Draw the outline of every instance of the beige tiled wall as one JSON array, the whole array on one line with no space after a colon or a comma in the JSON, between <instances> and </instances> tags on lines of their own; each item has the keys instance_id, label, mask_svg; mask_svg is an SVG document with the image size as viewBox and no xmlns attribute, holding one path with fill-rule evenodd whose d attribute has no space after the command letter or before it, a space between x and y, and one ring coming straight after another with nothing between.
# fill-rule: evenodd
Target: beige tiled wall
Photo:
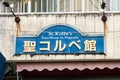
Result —
<instances>
[{"instance_id":1,"label":"beige tiled wall","mask_svg":"<svg viewBox=\"0 0 120 80\"><path fill-rule=\"evenodd\" d=\"M30 61L37 60L41 61L44 60L78 60L101 59L120 59L120 29L119 24L120 14L116 13L109 13L105 15L109 16L108 17L107 25L109 30L106 38L105 39L105 54L107 55L83 55L85 54L81 55L34 55L36 56L24 55L14 56L15 46L14 47L15 41L15 37L16 27L13 16L9 14L8 15L0 14L0 50L4 55L6 57L7 61L14 60L14 61L19 60L17 61L23 60L21 61L30 60ZM87 34L98 34L103 35L103 24L101 20L101 18L102 14L100 13L72 13L70 14L66 13L61 13L57 14L17 14L20 16L21 20L21 25L22 31L21 36L35 36L39 34L45 28L51 25L56 24L68 24L80 30L82 33Z\"/></svg>"}]
</instances>

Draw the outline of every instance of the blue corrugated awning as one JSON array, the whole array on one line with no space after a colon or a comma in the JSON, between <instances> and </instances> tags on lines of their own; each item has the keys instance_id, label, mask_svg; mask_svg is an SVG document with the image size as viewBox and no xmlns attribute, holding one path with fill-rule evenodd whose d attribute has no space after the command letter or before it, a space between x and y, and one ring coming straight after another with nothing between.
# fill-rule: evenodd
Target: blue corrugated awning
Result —
<instances>
[{"instance_id":1,"label":"blue corrugated awning","mask_svg":"<svg viewBox=\"0 0 120 80\"><path fill-rule=\"evenodd\" d=\"M5 61L6 61L4 56L3 56L1 52L0 53L0 80L3 80L4 73L5 67Z\"/></svg>"}]
</instances>

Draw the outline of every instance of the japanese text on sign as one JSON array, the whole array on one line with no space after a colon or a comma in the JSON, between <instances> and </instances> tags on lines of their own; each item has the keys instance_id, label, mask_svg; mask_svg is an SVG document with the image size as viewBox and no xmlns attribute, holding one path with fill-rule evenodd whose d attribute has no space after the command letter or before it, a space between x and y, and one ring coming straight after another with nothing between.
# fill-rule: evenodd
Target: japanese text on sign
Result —
<instances>
[{"instance_id":1,"label":"japanese text on sign","mask_svg":"<svg viewBox=\"0 0 120 80\"><path fill-rule=\"evenodd\" d=\"M40 33L40 35L36 37L18 37L16 40L16 48L15 53L18 54L24 54L22 53L29 54L49 54L47 53L51 54L53 53L57 54L61 53L65 54L70 53L74 53L78 54L77 53L81 54L86 53L104 53L104 37L102 36L83 36L80 32L73 28L69 26L65 25L55 25L53 26L52 26L46 29Z\"/></svg>"},{"instance_id":2,"label":"japanese text on sign","mask_svg":"<svg viewBox=\"0 0 120 80\"><path fill-rule=\"evenodd\" d=\"M69 48L73 46L74 44L80 51L81 47L78 43L80 43L80 40L76 42L74 41L73 41L68 45L64 44L63 45L61 40L60 40L56 40L55 45L53 51L58 51L56 50L61 51L65 50L66 46L70 47ZM33 41L29 42L31 41L24 41L24 52L35 52L36 50L35 51L36 43L37 42ZM96 51L96 41L94 40L86 40L85 42L84 40L84 44L85 48L84 51ZM49 41L41 41L40 44L43 44L47 46L46 48L42 48L42 45L40 49L39 47L39 50L43 51L41 50L46 51L50 51L50 45L53 45L49 43L51 42Z\"/></svg>"}]
</instances>

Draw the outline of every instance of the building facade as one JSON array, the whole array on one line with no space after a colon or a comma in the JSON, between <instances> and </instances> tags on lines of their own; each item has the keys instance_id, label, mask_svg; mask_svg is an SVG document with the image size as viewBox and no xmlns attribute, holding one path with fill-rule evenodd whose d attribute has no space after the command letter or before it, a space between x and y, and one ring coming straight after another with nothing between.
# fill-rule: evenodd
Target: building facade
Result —
<instances>
[{"instance_id":1,"label":"building facade","mask_svg":"<svg viewBox=\"0 0 120 80\"><path fill-rule=\"evenodd\" d=\"M16 15L20 17L21 34L17 38L16 35L17 30L16 25L14 20L14 16L10 13L10 9L3 6L1 0L0 5L0 26L1 24L0 31L0 51L5 57L7 61L6 66L5 75L4 79L7 80L33 80L33 79L37 80L56 79L56 78L61 80L66 79L75 80L101 80L103 79L116 80L120 79L119 75L120 73L120 53L119 55L120 49L120 34L119 21L120 17L119 8L119 0L106 0L106 7L105 14L107 17L107 22L106 22L108 30L106 36L104 36L104 24L101 19L103 15L101 11L101 7L100 6L102 2L101 0L9 0L8 2L15 5L13 9ZM88 41L93 41L90 49L90 46L86 47L87 44L85 43L86 39ZM73 43L75 47L71 50L67 50L66 46L72 47ZM36 39L36 43L33 42L29 43L25 43L25 41L35 41ZM26 48L28 44L31 49ZM48 41L52 41L51 45ZM100 41L99 38L103 38ZM75 41L70 43L69 41ZM33 47L37 45L39 47ZM23 41L22 43L19 41ZM55 40L55 44L53 43ZM47 47L45 46L47 43ZM53 50L51 50L52 48L53 46ZM46 42L39 42L44 41Z\"/></svg>"},{"instance_id":2,"label":"building facade","mask_svg":"<svg viewBox=\"0 0 120 80\"><path fill-rule=\"evenodd\" d=\"M39 12L37 13L42 12L97 12L101 11L101 9L100 5L102 2L102 0L6 0L7 1L11 4L14 4L14 12L19 13L34 13ZM117 13L120 9L119 2L119 0L105 0L106 4L107 2L106 7L106 11L117 11ZM10 13L10 10L6 8L2 5L2 3L4 0L0 0L0 12L3 13Z\"/></svg>"}]
</instances>

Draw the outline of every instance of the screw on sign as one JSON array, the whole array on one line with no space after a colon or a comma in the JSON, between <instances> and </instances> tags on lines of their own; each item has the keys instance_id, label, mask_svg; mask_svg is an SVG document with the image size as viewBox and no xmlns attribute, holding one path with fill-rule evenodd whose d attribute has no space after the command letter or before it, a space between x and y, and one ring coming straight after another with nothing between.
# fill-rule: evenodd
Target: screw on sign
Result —
<instances>
[{"instance_id":1,"label":"screw on sign","mask_svg":"<svg viewBox=\"0 0 120 80\"><path fill-rule=\"evenodd\" d=\"M107 16L106 16L104 11L103 10L103 14L101 18L102 21L104 26L104 36L107 36L108 28L106 21L107 21ZM104 10L106 6L106 4L104 0L103 0L101 5L101 9L103 9Z\"/></svg>"}]
</instances>

